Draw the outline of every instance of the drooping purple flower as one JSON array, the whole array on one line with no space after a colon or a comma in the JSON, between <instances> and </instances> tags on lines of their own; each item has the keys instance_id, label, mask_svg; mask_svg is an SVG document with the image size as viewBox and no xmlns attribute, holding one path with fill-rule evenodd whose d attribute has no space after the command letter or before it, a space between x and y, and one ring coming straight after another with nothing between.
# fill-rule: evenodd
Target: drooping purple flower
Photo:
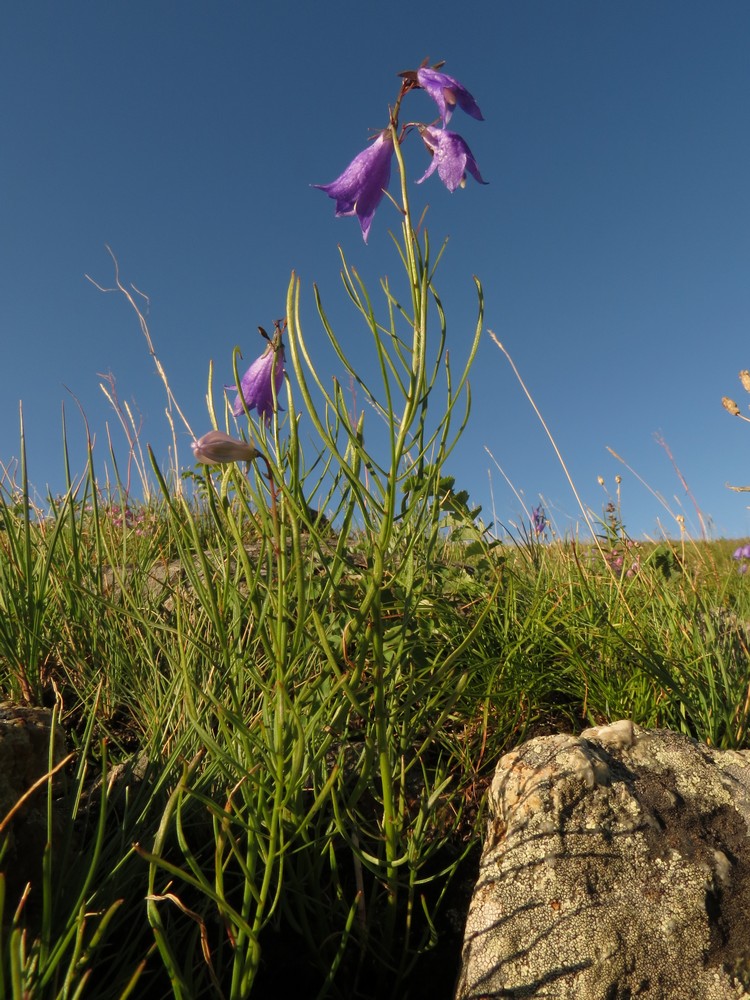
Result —
<instances>
[{"instance_id":1,"label":"drooping purple flower","mask_svg":"<svg viewBox=\"0 0 750 1000\"><path fill-rule=\"evenodd\" d=\"M476 119L483 120L483 116L475 100L469 91L456 79L440 71L426 67L422 67L415 72L418 83L438 105L444 126L448 124L456 104L465 112Z\"/></svg>"},{"instance_id":2,"label":"drooping purple flower","mask_svg":"<svg viewBox=\"0 0 750 1000\"><path fill-rule=\"evenodd\" d=\"M256 359L242 377L239 390L233 406L233 415L238 416L244 412L243 401L248 411L257 410L259 416L269 419L274 409L274 400L280 391L283 379L285 358L284 349L281 339L281 330L277 328L261 356ZM230 385L227 389L237 391L237 385ZM263 329L259 328L262 334L268 338Z\"/></svg>"},{"instance_id":3,"label":"drooping purple flower","mask_svg":"<svg viewBox=\"0 0 750 1000\"><path fill-rule=\"evenodd\" d=\"M212 430L205 434L199 439L193 441L191 445L196 461L206 465L223 464L238 461L252 461L260 454L255 447L250 443L238 440L223 432L216 430Z\"/></svg>"},{"instance_id":4,"label":"drooping purple flower","mask_svg":"<svg viewBox=\"0 0 750 1000\"><path fill-rule=\"evenodd\" d=\"M742 546L741 546L734 551L733 556L734 560L746 559L750 559L750 543L748 543Z\"/></svg>"},{"instance_id":5,"label":"drooping purple flower","mask_svg":"<svg viewBox=\"0 0 750 1000\"><path fill-rule=\"evenodd\" d=\"M458 134L431 126L420 126L420 133L425 144L432 155L432 162L423 176L417 183L421 183L437 169L440 179L452 193L460 186L465 186L467 170L480 183L485 184L473 155L465 140Z\"/></svg>"},{"instance_id":6,"label":"drooping purple flower","mask_svg":"<svg viewBox=\"0 0 750 1000\"><path fill-rule=\"evenodd\" d=\"M364 240L367 241L372 220L376 210L390 181L393 142L391 134L387 131L382 131L366 149L359 153L339 177L328 185L311 185L322 190L336 201L336 217L356 215L360 223Z\"/></svg>"}]
</instances>

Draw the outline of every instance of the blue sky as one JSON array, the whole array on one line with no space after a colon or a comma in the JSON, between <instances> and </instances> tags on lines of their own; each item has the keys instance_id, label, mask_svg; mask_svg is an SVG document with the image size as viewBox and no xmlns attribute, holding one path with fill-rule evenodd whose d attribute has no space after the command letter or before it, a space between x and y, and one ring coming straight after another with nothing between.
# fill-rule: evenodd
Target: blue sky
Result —
<instances>
[{"instance_id":1,"label":"blue sky","mask_svg":"<svg viewBox=\"0 0 750 1000\"><path fill-rule=\"evenodd\" d=\"M467 139L488 182L449 194L435 175L412 192L418 212L426 203L432 243L450 238L437 283L447 311L450 353L459 360L475 321L474 273L483 281L486 323L511 353L558 444L581 497L598 514L619 473L624 521L632 536L680 535L674 515L683 514L693 537L701 535L696 503L714 536L750 535L749 501L724 485L750 483L750 427L721 409L722 394L750 404L736 374L750 365L750 6L746 0L587 2L476 0L471 4L190 2L39 2L3 5L0 17L0 73L3 101L0 183L0 337L4 374L0 399L0 461L10 469L19 452L19 401L23 401L30 479L41 493L62 489L61 406L65 404L74 469L84 469L82 406L104 462L108 424L117 448L126 445L100 387L101 373L113 372L119 394L143 415L142 437L165 459L169 441L164 392L134 315L121 297L100 293L84 276L111 287L113 275L105 244L117 255L122 279L149 295L149 329L175 395L196 431L204 432L208 364L213 359L217 385L231 381L231 351L238 344L248 364L262 347L256 328L282 316L291 269L301 276L306 337L335 375L311 301L315 281L344 336L349 315L339 280L338 244L376 290L377 275L396 275L397 264L388 232L397 217L383 202L365 247L355 219L334 219L333 203L309 184L332 181L380 126L398 92L397 74L429 57L466 84L482 107L484 123L456 112L451 125ZM447 471L500 523L517 522L523 508L497 466L531 507L541 495L560 532L574 530L581 514L548 440L501 353L485 332L473 374L471 424ZM422 92L409 97L408 117L432 119L434 106ZM408 161L415 180L426 168L426 156L413 141ZM687 493L658 437L665 442L689 488ZM356 360L362 345L353 336L349 347ZM620 454L643 483L607 451ZM182 459L189 461L188 436L183 434Z\"/></svg>"}]
</instances>

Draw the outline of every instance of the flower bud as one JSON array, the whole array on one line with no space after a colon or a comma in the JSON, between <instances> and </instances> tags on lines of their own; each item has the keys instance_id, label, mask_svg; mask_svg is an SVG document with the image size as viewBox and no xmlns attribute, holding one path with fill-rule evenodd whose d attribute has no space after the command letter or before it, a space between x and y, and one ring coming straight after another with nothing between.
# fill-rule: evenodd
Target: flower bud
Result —
<instances>
[{"instance_id":1,"label":"flower bud","mask_svg":"<svg viewBox=\"0 0 750 1000\"><path fill-rule=\"evenodd\" d=\"M216 430L212 430L205 434L199 439L192 442L192 448L196 461L206 465L212 465L229 463L237 461L252 461L260 454L255 447L250 443L238 440L223 432Z\"/></svg>"},{"instance_id":2,"label":"flower bud","mask_svg":"<svg viewBox=\"0 0 750 1000\"><path fill-rule=\"evenodd\" d=\"M740 415L740 409L737 403L733 400L727 397L722 397L722 404L727 411L732 415Z\"/></svg>"},{"instance_id":3,"label":"flower bud","mask_svg":"<svg viewBox=\"0 0 750 1000\"><path fill-rule=\"evenodd\" d=\"M739 378L743 387L746 391L750 392L750 371L746 370L739 371Z\"/></svg>"}]
</instances>

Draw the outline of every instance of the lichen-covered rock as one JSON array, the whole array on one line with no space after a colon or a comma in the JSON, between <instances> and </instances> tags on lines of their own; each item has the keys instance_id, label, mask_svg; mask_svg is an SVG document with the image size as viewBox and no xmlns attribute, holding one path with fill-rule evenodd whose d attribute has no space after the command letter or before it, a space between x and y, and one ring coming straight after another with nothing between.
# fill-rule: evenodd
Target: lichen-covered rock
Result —
<instances>
[{"instance_id":1,"label":"lichen-covered rock","mask_svg":"<svg viewBox=\"0 0 750 1000\"><path fill-rule=\"evenodd\" d=\"M4 821L22 798L49 770L52 713L47 709L0 703L0 822ZM47 787L46 782L12 814L0 836L0 844L5 845L0 866L6 877L6 907L12 913L27 882L36 882L41 872L42 858L48 838ZM53 766L62 760L65 752L65 741L62 727L55 730L51 758Z\"/></svg>"},{"instance_id":2,"label":"lichen-covered rock","mask_svg":"<svg viewBox=\"0 0 750 1000\"><path fill-rule=\"evenodd\" d=\"M585 731L580 737L563 735L534 739L500 759L491 789L488 835L465 930L462 967L456 994L458 999L547 997L557 1000L722 1000L750 995L750 752L715 751L673 732L642 730L627 720Z\"/></svg>"}]
</instances>

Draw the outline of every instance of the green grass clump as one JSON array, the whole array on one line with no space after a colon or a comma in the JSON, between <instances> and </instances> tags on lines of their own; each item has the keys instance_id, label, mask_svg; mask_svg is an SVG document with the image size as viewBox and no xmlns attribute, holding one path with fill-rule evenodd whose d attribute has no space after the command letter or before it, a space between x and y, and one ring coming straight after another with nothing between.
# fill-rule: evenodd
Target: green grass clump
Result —
<instances>
[{"instance_id":1,"label":"green grass clump","mask_svg":"<svg viewBox=\"0 0 750 1000\"><path fill-rule=\"evenodd\" d=\"M284 492L273 527L259 480L233 467L203 482L203 497L191 501L172 492L123 518L98 492L92 477L38 518L28 503L0 494L2 560L0 690L3 700L54 706L55 726L63 728L73 758L35 794L48 800L49 842L39 880L3 902L2 991L9 996L261 996L282 983L298 995L375 997L438 988L426 978L421 958L447 939L456 948L457 934L446 923L452 888L471 868L465 857L481 838L483 793L500 755L527 736L630 717L643 726L668 726L720 747L747 747L749 589L731 558L731 543L640 546L638 573L617 577L596 546L564 541L500 546L481 531L470 509L449 510L431 485L423 489L418 532L395 522L384 560L367 530L340 532L304 519ZM373 571L382 573L377 595L372 592Z\"/></svg>"}]
</instances>

